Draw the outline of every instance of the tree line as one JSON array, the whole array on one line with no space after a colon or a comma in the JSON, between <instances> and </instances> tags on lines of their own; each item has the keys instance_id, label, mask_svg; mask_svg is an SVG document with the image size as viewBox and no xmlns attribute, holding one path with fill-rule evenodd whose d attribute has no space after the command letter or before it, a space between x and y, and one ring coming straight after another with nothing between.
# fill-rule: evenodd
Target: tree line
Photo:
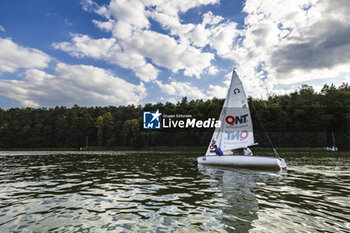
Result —
<instances>
[{"instance_id":1,"label":"tree line","mask_svg":"<svg viewBox=\"0 0 350 233\"><path fill-rule=\"evenodd\" d=\"M80 107L76 105L71 108L64 107L46 108L13 108L6 110L0 109L0 148L74 148L85 147L88 138L88 146L115 147L129 147L140 148L158 146L207 146L214 129L169 129L151 130L143 129L143 111L159 111L168 115L175 114L188 114L197 119L205 120L209 118L214 118L218 119L224 100L215 98L206 100L189 100L185 97L176 104L168 103L147 104L143 107L139 105L97 107ZM270 96L267 100L248 98L253 122L255 140L263 147L270 146L263 129L263 125L275 146L280 147L322 147L326 145L332 145L332 139L331 132L334 132L336 144L340 149L350 149L350 137L349 133L350 119L350 86L346 82L337 88L333 85L325 85L320 92L315 92L311 86L305 85L290 94Z\"/></svg>"}]
</instances>

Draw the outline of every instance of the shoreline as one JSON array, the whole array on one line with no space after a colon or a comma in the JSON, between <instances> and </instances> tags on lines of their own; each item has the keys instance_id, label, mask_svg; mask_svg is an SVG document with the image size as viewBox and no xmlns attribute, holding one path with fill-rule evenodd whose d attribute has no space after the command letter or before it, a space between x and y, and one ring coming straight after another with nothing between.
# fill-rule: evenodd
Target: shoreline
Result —
<instances>
[{"instance_id":1,"label":"shoreline","mask_svg":"<svg viewBox=\"0 0 350 233\"><path fill-rule=\"evenodd\" d=\"M205 152L207 148L206 146L200 146L196 147L192 146L178 146L174 147L168 146L146 147L139 148L131 147L98 147L93 146L86 148L87 147L77 148L0 148L0 151L180 151L197 152L195 151L201 152ZM323 147L312 148L308 147L284 148L282 147L280 148L276 147L276 150L282 152L287 152L291 151L300 152L322 152L337 153L333 152L325 151ZM273 152L271 147L250 147L256 152ZM348 150L341 150L337 152L348 152ZM240 150L242 149L237 149Z\"/></svg>"}]
</instances>

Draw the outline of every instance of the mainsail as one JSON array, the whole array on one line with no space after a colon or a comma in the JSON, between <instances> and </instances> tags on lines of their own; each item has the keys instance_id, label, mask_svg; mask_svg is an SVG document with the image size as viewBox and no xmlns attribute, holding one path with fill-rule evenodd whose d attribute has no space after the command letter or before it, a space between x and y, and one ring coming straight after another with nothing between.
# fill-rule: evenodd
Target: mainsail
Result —
<instances>
[{"instance_id":1,"label":"mainsail","mask_svg":"<svg viewBox=\"0 0 350 233\"><path fill-rule=\"evenodd\" d=\"M215 144L224 151L226 151L241 148L245 146L254 145L254 141L252 121L247 100L242 83L234 69L233 72L231 82L220 116L219 120L221 121L221 127L215 130L206 153L206 155L211 155L215 154L214 149Z\"/></svg>"}]
</instances>

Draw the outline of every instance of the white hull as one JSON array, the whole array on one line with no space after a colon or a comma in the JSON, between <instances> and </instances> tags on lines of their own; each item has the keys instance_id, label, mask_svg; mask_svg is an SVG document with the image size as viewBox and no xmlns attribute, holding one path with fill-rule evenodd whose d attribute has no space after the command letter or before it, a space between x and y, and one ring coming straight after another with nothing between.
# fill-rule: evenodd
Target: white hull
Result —
<instances>
[{"instance_id":1,"label":"white hull","mask_svg":"<svg viewBox=\"0 0 350 233\"><path fill-rule=\"evenodd\" d=\"M248 168L263 169L286 169L286 164L284 160L285 159L278 159L274 157L253 156L233 155L225 155L221 156L206 156L198 157L197 160L199 164L217 165L222 166L244 167Z\"/></svg>"},{"instance_id":2,"label":"white hull","mask_svg":"<svg viewBox=\"0 0 350 233\"><path fill-rule=\"evenodd\" d=\"M325 150L334 152L338 151L338 148L336 147L325 147Z\"/></svg>"}]
</instances>

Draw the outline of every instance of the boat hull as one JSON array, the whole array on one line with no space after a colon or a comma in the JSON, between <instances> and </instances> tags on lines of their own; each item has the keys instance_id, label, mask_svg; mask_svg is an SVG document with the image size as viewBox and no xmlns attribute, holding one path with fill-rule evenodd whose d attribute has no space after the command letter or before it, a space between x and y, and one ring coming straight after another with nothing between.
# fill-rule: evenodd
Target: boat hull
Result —
<instances>
[{"instance_id":1,"label":"boat hull","mask_svg":"<svg viewBox=\"0 0 350 233\"><path fill-rule=\"evenodd\" d=\"M338 151L338 148L336 147L325 147L325 150L334 152Z\"/></svg>"},{"instance_id":2,"label":"boat hull","mask_svg":"<svg viewBox=\"0 0 350 233\"><path fill-rule=\"evenodd\" d=\"M247 168L260 169L286 169L286 165L284 159L278 159L274 157L254 156L232 155L224 155L222 156L206 156L198 157L197 160L199 164L217 165L222 166L243 167Z\"/></svg>"}]
</instances>

